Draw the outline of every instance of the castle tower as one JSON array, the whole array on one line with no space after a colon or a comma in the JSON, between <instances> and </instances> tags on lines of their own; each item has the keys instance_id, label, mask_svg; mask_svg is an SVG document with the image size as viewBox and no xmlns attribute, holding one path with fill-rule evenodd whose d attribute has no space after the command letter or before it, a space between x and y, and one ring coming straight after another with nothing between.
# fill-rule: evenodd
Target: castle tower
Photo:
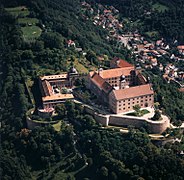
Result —
<instances>
[{"instance_id":1,"label":"castle tower","mask_svg":"<svg viewBox=\"0 0 184 180\"><path fill-rule=\"evenodd\" d=\"M119 89L125 89L126 84L126 80L124 75L123 74L120 78L119 85Z\"/></svg>"}]
</instances>

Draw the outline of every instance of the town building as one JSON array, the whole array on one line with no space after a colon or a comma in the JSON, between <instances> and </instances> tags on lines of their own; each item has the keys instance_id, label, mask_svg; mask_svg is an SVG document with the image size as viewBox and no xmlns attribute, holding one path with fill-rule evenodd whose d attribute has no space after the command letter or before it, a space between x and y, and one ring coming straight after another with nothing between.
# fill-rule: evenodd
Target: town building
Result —
<instances>
[{"instance_id":1,"label":"town building","mask_svg":"<svg viewBox=\"0 0 184 180\"><path fill-rule=\"evenodd\" d=\"M184 55L184 45L180 45L178 46L177 47L177 48L180 54L183 55Z\"/></svg>"},{"instance_id":2,"label":"town building","mask_svg":"<svg viewBox=\"0 0 184 180\"><path fill-rule=\"evenodd\" d=\"M102 103L106 104L112 112L117 114L127 112L133 110L134 105L138 105L142 108L154 106L154 93L151 85L147 79L141 74L140 70L136 70L134 66L123 60L118 58L114 58L110 64L112 69L104 70L100 68L98 71L90 72L88 76L88 87L96 96L100 98Z\"/></svg>"}]
</instances>

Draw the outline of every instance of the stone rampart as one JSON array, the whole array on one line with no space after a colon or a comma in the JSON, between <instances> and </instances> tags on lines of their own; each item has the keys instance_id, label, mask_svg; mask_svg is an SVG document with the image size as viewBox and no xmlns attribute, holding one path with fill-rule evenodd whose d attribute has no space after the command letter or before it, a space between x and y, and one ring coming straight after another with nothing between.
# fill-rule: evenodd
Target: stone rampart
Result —
<instances>
[{"instance_id":1,"label":"stone rampart","mask_svg":"<svg viewBox=\"0 0 184 180\"><path fill-rule=\"evenodd\" d=\"M170 128L170 120L167 118L162 119L164 120L156 121L148 120L148 119L130 116L126 116L110 115L109 120L109 125L124 126L135 126L133 127L138 128L142 127L145 128L151 133L156 134L160 134L165 131L169 126Z\"/></svg>"},{"instance_id":2,"label":"stone rampart","mask_svg":"<svg viewBox=\"0 0 184 180\"><path fill-rule=\"evenodd\" d=\"M36 127L41 126L42 127L50 125L48 124L52 125L58 123L58 121L51 121L53 122L44 121L46 122L33 120L29 117L27 117L26 120L27 124L27 128L32 130L33 129Z\"/></svg>"},{"instance_id":3,"label":"stone rampart","mask_svg":"<svg viewBox=\"0 0 184 180\"><path fill-rule=\"evenodd\" d=\"M125 126L130 126L130 125L138 128L143 127L143 126L145 123L145 119L143 118L138 118L130 116L122 116L114 115L110 115L109 120L109 125Z\"/></svg>"},{"instance_id":4,"label":"stone rampart","mask_svg":"<svg viewBox=\"0 0 184 180\"><path fill-rule=\"evenodd\" d=\"M96 121L104 126L108 126L109 116L107 115L105 115L95 112L95 110L88 106L85 106L85 111L89 114L93 116L93 117Z\"/></svg>"},{"instance_id":5,"label":"stone rampart","mask_svg":"<svg viewBox=\"0 0 184 180\"><path fill-rule=\"evenodd\" d=\"M104 126L112 125L117 126L124 126L122 127L135 126L133 127L138 128L142 127L145 128L151 133L156 134L160 134L165 131L169 126L170 128L170 120L165 116L163 116L163 120L157 121L148 120L148 119L142 117L138 117L122 115L115 115L111 114L107 115L100 114L96 112L95 111L95 110L88 106L85 106L85 108L86 112L93 116L96 121Z\"/></svg>"}]
</instances>

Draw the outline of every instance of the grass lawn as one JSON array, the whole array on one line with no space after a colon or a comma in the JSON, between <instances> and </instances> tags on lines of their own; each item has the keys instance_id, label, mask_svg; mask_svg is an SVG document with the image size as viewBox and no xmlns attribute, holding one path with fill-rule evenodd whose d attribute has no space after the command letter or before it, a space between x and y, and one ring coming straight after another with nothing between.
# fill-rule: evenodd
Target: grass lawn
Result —
<instances>
[{"instance_id":1,"label":"grass lawn","mask_svg":"<svg viewBox=\"0 0 184 180\"><path fill-rule=\"evenodd\" d=\"M39 37L41 34L42 30L37 26L34 25L32 26L21 27L22 32L23 30L23 35L24 39L28 41Z\"/></svg>"},{"instance_id":2,"label":"grass lawn","mask_svg":"<svg viewBox=\"0 0 184 180\"><path fill-rule=\"evenodd\" d=\"M25 17L23 18L18 18L18 23L21 24L28 24L26 25L30 24L35 25L40 21L36 18L31 18Z\"/></svg>"},{"instance_id":3,"label":"grass lawn","mask_svg":"<svg viewBox=\"0 0 184 180\"><path fill-rule=\"evenodd\" d=\"M26 16L30 14L29 10L24 6L17 6L19 7L5 8L8 12L12 14L12 15L25 17Z\"/></svg>"},{"instance_id":4,"label":"grass lawn","mask_svg":"<svg viewBox=\"0 0 184 180\"><path fill-rule=\"evenodd\" d=\"M37 76L49 75L50 74L56 74L56 71L52 69L48 68L47 69L47 65L44 65L44 68L42 65L42 67L37 64L34 64L33 67L36 72Z\"/></svg>"},{"instance_id":5,"label":"grass lawn","mask_svg":"<svg viewBox=\"0 0 184 180\"><path fill-rule=\"evenodd\" d=\"M24 6L17 6L19 7L7 8L6 9L7 11L13 15L18 16L18 23L21 25L27 25L24 27L22 26L21 29L23 33L24 40L27 41L34 40L34 39L39 37L41 35L42 29L35 25L40 21L36 18L31 18L27 17L30 13L28 9Z\"/></svg>"},{"instance_id":6,"label":"grass lawn","mask_svg":"<svg viewBox=\"0 0 184 180\"><path fill-rule=\"evenodd\" d=\"M163 12L169 9L168 8L168 7L159 3L155 3L152 7L153 10L157 10L159 12Z\"/></svg>"},{"instance_id":7,"label":"grass lawn","mask_svg":"<svg viewBox=\"0 0 184 180\"><path fill-rule=\"evenodd\" d=\"M151 113L146 109L142 109L144 110L140 110L140 112L138 116L136 112L132 112L125 115L132 116L141 117L146 114Z\"/></svg>"},{"instance_id":8,"label":"grass lawn","mask_svg":"<svg viewBox=\"0 0 184 180\"><path fill-rule=\"evenodd\" d=\"M35 18L31 18L27 17L30 13L28 9L24 6L18 6L16 7L10 8L6 8L7 11L13 15L17 17L18 15L18 23L21 25L26 24L26 26L25 27L21 27L22 33L23 31L23 36L25 41L29 41L33 40L37 38L41 35L42 31L38 26L35 25L39 22L39 20Z\"/></svg>"},{"instance_id":9,"label":"grass lawn","mask_svg":"<svg viewBox=\"0 0 184 180\"><path fill-rule=\"evenodd\" d=\"M35 104L35 102L34 97L31 91L31 89L34 83L34 81L32 81L29 77L25 82L27 87L26 87L28 91L29 95L31 99L31 102L34 106Z\"/></svg>"},{"instance_id":10,"label":"grass lawn","mask_svg":"<svg viewBox=\"0 0 184 180\"><path fill-rule=\"evenodd\" d=\"M89 72L87 68L82 65L82 64L77 61L79 60L75 60L74 63L75 68L76 68L79 73L88 73Z\"/></svg>"},{"instance_id":11,"label":"grass lawn","mask_svg":"<svg viewBox=\"0 0 184 180\"><path fill-rule=\"evenodd\" d=\"M54 127L55 131L60 131L61 127L61 121L58 122L58 123L51 125Z\"/></svg>"},{"instance_id":12,"label":"grass lawn","mask_svg":"<svg viewBox=\"0 0 184 180\"><path fill-rule=\"evenodd\" d=\"M31 88L33 85L34 81L31 80L31 78L27 78L26 83L29 88Z\"/></svg>"},{"instance_id":13,"label":"grass lawn","mask_svg":"<svg viewBox=\"0 0 184 180\"><path fill-rule=\"evenodd\" d=\"M144 24L140 21L142 20L140 20L139 19L135 21L130 24L130 25L134 27L134 26L137 27L142 25Z\"/></svg>"},{"instance_id":14,"label":"grass lawn","mask_svg":"<svg viewBox=\"0 0 184 180\"><path fill-rule=\"evenodd\" d=\"M153 37L157 37L159 35L158 31L151 31L147 32L144 34L151 38Z\"/></svg>"}]
</instances>

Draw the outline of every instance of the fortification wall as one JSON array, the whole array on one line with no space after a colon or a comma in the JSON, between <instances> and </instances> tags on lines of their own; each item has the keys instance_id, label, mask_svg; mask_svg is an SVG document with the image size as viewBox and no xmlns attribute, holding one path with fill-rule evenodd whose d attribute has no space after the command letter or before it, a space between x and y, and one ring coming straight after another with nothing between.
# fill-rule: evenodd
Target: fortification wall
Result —
<instances>
[{"instance_id":1,"label":"fortification wall","mask_svg":"<svg viewBox=\"0 0 184 180\"><path fill-rule=\"evenodd\" d=\"M125 126L134 126L138 128L143 127L143 126L145 123L145 119L143 118L138 118L136 119L133 117L113 115L112 114L109 118L109 125Z\"/></svg>"},{"instance_id":2,"label":"fortification wall","mask_svg":"<svg viewBox=\"0 0 184 180\"><path fill-rule=\"evenodd\" d=\"M107 115L100 114L96 112L94 112L96 111L88 106L85 106L85 111L91 115L93 116L93 117L96 121L104 126L108 126L109 118L109 116Z\"/></svg>"},{"instance_id":3,"label":"fortification wall","mask_svg":"<svg viewBox=\"0 0 184 180\"><path fill-rule=\"evenodd\" d=\"M165 131L169 126L170 128L170 121L167 117L167 119L164 119L160 121L148 121L150 120L147 121L149 125L149 129L150 131L155 133L156 134L160 134Z\"/></svg>"},{"instance_id":4,"label":"fortification wall","mask_svg":"<svg viewBox=\"0 0 184 180\"><path fill-rule=\"evenodd\" d=\"M126 126L130 126L130 125L135 127L136 128L141 128L139 127L147 128L147 130L151 133L156 134L160 134L164 132L170 125L170 120L167 118L162 119L164 120L158 121L153 121L142 118L135 117L131 116L132 117L123 116L111 115L109 118L109 125Z\"/></svg>"},{"instance_id":5,"label":"fortification wall","mask_svg":"<svg viewBox=\"0 0 184 180\"><path fill-rule=\"evenodd\" d=\"M46 122L44 122L33 120L28 117L26 119L27 124L27 128L32 130L33 129L36 127L40 126L41 127L48 126L49 124L52 125L58 123L58 121Z\"/></svg>"},{"instance_id":6,"label":"fortification wall","mask_svg":"<svg viewBox=\"0 0 184 180\"><path fill-rule=\"evenodd\" d=\"M142 117L127 116L113 115L105 115L95 112L95 110L87 106L85 106L85 108L86 112L93 116L96 121L104 126L112 125L117 126L125 126L123 127L134 126L135 128L139 128L141 127L145 128L151 133L156 134L160 134L165 131L169 126L170 128L170 120L165 116L163 116L163 120L159 121L153 121L146 119Z\"/></svg>"},{"instance_id":7,"label":"fortification wall","mask_svg":"<svg viewBox=\"0 0 184 180\"><path fill-rule=\"evenodd\" d=\"M96 121L104 126L108 126L109 118L109 116L107 116L100 114L95 113L94 118Z\"/></svg>"}]
</instances>

